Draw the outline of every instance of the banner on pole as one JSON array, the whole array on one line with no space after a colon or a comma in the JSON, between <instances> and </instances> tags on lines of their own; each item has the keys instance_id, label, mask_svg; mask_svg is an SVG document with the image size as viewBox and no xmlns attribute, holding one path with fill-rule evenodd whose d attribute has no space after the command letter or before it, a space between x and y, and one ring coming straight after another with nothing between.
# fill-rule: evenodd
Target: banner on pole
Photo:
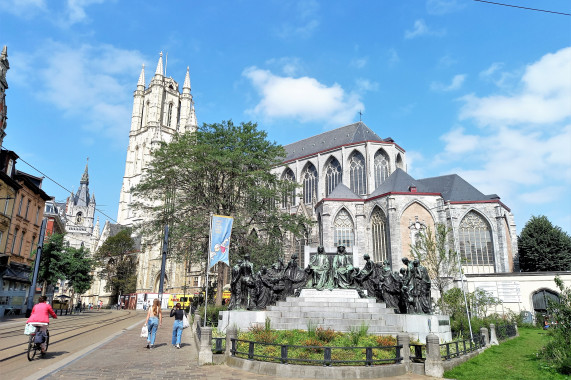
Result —
<instances>
[{"instance_id":1,"label":"banner on pole","mask_svg":"<svg viewBox=\"0 0 571 380\"><path fill-rule=\"evenodd\" d=\"M229 250L231 231L233 222L233 218L227 216L213 215L211 223L210 240L210 257L209 268L210 268L220 261L229 265Z\"/></svg>"}]
</instances>

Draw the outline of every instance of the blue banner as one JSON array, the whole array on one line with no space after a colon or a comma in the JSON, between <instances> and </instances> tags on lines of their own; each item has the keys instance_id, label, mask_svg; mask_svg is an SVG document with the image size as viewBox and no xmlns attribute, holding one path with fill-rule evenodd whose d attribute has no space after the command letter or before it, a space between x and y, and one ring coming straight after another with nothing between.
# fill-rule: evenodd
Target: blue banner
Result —
<instances>
[{"instance_id":1,"label":"blue banner","mask_svg":"<svg viewBox=\"0 0 571 380\"><path fill-rule=\"evenodd\" d=\"M233 222L233 218L227 216L213 215L211 220L210 251L210 259L209 268L210 268L220 261L229 265L229 250L231 231Z\"/></svg>"}]
</instances>

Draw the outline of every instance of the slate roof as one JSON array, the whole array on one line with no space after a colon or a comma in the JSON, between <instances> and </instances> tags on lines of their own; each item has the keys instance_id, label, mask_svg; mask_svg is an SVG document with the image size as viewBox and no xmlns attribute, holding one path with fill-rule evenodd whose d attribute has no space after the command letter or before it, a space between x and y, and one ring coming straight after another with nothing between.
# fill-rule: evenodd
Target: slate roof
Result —
<instances>
[{"instance_id":1,"label":"slate roof","mask_svg":"<svg viewBox=\"0 0 571 380\"><path fill-rule=\"evenodd\" d=\"M419 187L419 185L417 181L402 169L398 168L370 195L372 197L383 194L391 192L408 192L411 185L417 187L417 191L422 191Z\"/></svg>"},{"instance_id":2,"label":"slate roof","mask_svg":"<svg viewBox=\"0 0 571 380\"><path fill-rule=\"evenodd\" d=\"M357 199L361 201L362 197L354 193L352 190L342 183L339 183L333 190L326 198L333 199Z\"/></svg>"},{"instance_id":3,"label":"slate roof","mask_svg":"<svg viewBox=\"0 0 571 380\"><path fill-rule=\"evenodd\" d=\"M366 141L375 141L384 142L381 138L367 126L362 122L358 122L342 127L286 145L284 147L286 154L284 161L289 161L301 157L317 153L318 152L334 148L338 146Z\"/></svg>"},{"instance_id":4,"label":"slate roof","mask_svg":"<svg viewBox=\"0 0 571 380\"><path fill-rule=\"evenodd\" d=\"M368 197L372 197L391 192L409 192L409 186L416 186L418 193L440 193L445 201L483 201L501 198L495 194L486 195L482 193L458 175L454 174L416 180L403 170L398 168Z\"/></svg>"}]
</instances>

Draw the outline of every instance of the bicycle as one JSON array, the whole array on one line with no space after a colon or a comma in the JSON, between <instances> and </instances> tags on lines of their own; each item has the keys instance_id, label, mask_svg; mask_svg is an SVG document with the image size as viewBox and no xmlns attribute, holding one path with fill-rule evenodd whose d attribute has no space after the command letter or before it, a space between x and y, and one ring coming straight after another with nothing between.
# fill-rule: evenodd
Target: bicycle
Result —
<instances>
[{"instance_id":1,"label":"bicycle","mask_svg":"<svg viewBox=\"0 0 571 380\"><path fill-rule=\"evenodd\" d=\"M41 349L41 343L35 343L34 341L36 334L36 333L40 331L41 326L36 326L36 331L33 333L29 335L29 340L28 344L27 357L30 362L34 359L38 352L40 352L40 357L44 357L47 351L49 343L49 332L50 331L46 330L46 338L45 343L46 347L44 352L42 354Z\"/></svg>"}]
</instances>

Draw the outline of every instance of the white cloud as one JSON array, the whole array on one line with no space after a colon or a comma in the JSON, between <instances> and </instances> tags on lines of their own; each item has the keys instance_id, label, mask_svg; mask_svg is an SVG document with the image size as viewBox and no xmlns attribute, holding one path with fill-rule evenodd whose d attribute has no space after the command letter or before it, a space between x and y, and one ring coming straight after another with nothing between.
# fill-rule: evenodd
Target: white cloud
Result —
<instances>
[{"instance_id":1,"label":"white cloud","mask_svg":"<svg viewBox=\"0 0 571 380\"><path fill-rule=\"evenodd\" d=\"M36 14L44 12L47 10L46 0L2 0L0 3L0 12L4 12L12 14L16 16L29 19L35 16Z\"/></svg>"},{"instance_id":2,"label":"white cloud","mask_svg":"<svg viewBox=\"0 0 571 380\"><path fill-rule=\"evenodd\" d=\"M557 122L571 116L571 58L571 46L552 54L547 54L538 61L528 66L520 82L520 88L515 95L493 95L481 97L471 94L461 98L464 102L460 115L460 119L473 119L483 125L489 125L500 123L508 125L522 123L540 124Z\"/></svg>"},{"instance_id":3,"label":"white cloud","mask_svg":"<svg viewBox=\"0 0 571 380\"><path fill-rule=\"evenodd\" d=\"M361 78L357 78L356 81L357 88L362 92L369 91L377 91L379 87L379 85L377 82L373 82L367 79Z\"/></svg>"},{"instance_id":4,"label":"white cloud","mask_svg":"<svg viewBox=\"0 0 571 380\"><path fill-rule=\"evenodd\" d=\"M441 139L446 143L445 150L447 153L454 154L463 154L467 153L472 152L477 148L480 142L480 137L476 135L468 135L464 134L464 128L461 127L454 129L442 136Z\"/></svg>"},{"instance_id":5,"label":"white cloud","mask_svg":"<svg viewBox=\"0 0 571 380\"><path fill-rule=\"evenodd\" d=\"M413 30L405 30L405 38L410 39L422 36L428 35L441 36L446 33L442 30L436 30L429 28L423 20L421 19L415 21Z\"/></svg>"},{"instance_id":6,"label":"white cloud","mask_svg":"<svg viewBox=\"0 0 571 380\"><path fill-rule=\"evenodd\" d=\"M360 69L366 66L368 62L368 58L364 57L360 58L355 58L351 60L350 65L353 67Z\"/></svg>"},{"instance_id":7,"label":"white cloud","mask_svg":"<svg viewBox=\"0 0 571 380\"><path fill-rule=\"evenodd\" d=\"M454 76L450 84L448 85L443 84L438 82L432 82L431 85L431 89L434 91L440 91L447 92L457 90L461 87L464 82L466 78L466 74L459 74Z\"/></svg>"},{"instance_id":8,"label":"white cloud","mask_svg":"<svg viewBox=\"0 0 571 380\"><path fill-rule=\"evenodd\" d=\"M277 68L281 71L288 76L294 76L299 74L302 70L302 64L301 60L297 57L283 57L281 58L275 58L267 60L266 64Z\"/></svg>"},{"instance_id":9,"label":"white cloud","mask_svg":"<svg viewBox=\"0 0 571 380\"><path fill-rule=\"evenodd\" d=\"M54 42L48 42L43 45L43 49L25 58L32 61L41 61L41 64L23 65L15 70L25 70L17 74L20 79L26 78L28 86L33 87L36 95L44 101L53 105L67 117L78 121L78 126L96 135L101 135L116 141L123 140L129 125L133 87L144 59L140 52L119 49L109 45L85 45L74 47ZM44 68L38 71L28 71L30 66Z\"/></svg>"},{"instance_id":10,"label":"white cloud","mask_svg":"<svg viewBox=\"0 0 571 380\"><path fill-rule=\"evenodd\" d=\"M87 17L86 13L85 8L93 4L101 4L107 0L67 0L67 7L66 11L67 21L70 24L74 24L78 22L84 21Z\"/></svg>"},{"instance_id":11,"label":"white cloud","mask_svg":"<svg viewBox=\"0 0 571 380\"><path fill-rule=\"evenodd\" d=\"M502 63L498 62L494 62L490 67L479 73L480 77L485 78L490 77L495 73L499 71L505 65Z\"/></svg>"},{"instance_id":12,"label":"white cloud","mask_svg":"<svg viewBox=\"0 0 571 380\"><path fill-rule=\"evenodd\" d=\"M396 50L392 48L388 50L388 62L390 67L394 66L400 62L400 58Z\"/></svg>"},{"instance_id":13,"label":"white cloud","mask_svg":"<svg viewBox=\"0 0 571 380\"><path fill-rule=\"evenodd\" d=\"M465 2L461 2L458 0L427 0L426 4L427 12L430 14L440 15L455 12L460 10L465 7Z\"/></svg>"},{"instance_id":14,"label":"white cloud","mask_svg":"<svg viewBox=\"0 0 571 380\"><path fill-rule=\"evenodd\" d=\"M278 27L277 33L279 37L286 39L295 38L309 38L318 27L319 27L320 23L318 19L319 9L319 2L312 0L302 1L295 3L292 17L288 18L292 21L285 23ZM283 4L286 8L290 5L287 2Z\"/></svg>"},{"instance_id":15,"label":"white cloud","mask_svg":"<svg viewBox=\"0 0 571 380\"><path fill-rule=\"evenodd\" d=\"M260 102L252 109L247 112L269 118L293 118L303 122L314 121L323 121L334 124L344 124L353 121L356 113L365 109L357 94L351 93L347 94L338 83L328 87L315 79L306 76L297 78L276 76L267 70L263 70L256 67L249 67L243 71L243 75L250 80L257 91L261 96Z\"/></svg>"}]
</instances>

